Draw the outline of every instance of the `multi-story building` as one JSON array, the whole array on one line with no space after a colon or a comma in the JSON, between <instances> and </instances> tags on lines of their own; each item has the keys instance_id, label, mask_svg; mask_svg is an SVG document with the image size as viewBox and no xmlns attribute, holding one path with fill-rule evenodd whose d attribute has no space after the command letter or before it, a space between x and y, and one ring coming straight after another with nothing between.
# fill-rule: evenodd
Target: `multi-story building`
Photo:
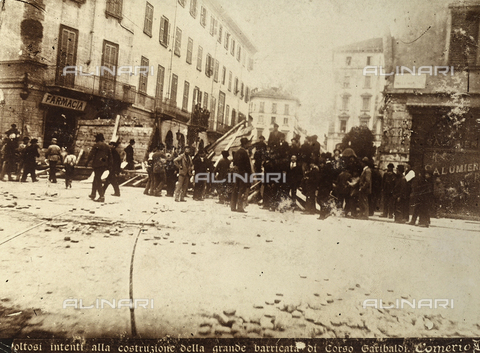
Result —
<instances>
[{"instance_id":1,"label":"multi-story building","mask_svg":"<svg viewBox=\"0 0 480 353\"><path fill-rule=\"evenodd\" d=\"M76 142L78 148L90 145L95 132L105 132L108 139L111 135L120 136L124 142L131 137L137 138L137 159L142 159L146 150L161 140L169 147L188 144L202 145L214 140L247 114L250 91L249 77L253 68L253 59L256 49L234 21L215 0L96 0L37 0L34 4L25 2L4 2L0 10L0 35L3 39L0 54L0 94L5 98L0 104L0 127L3 133L15 122L25 136L38 137L45 147L55 135L63 146Z\"/></svg>"},{"instance_id":2,"label":"multi-story building","mask_svg":"<svg viewBox=\"0 0 480 353\"><path fill-rule=\"evenodd\" d=\"M375 137L374 143L377 147L381 144L382 115L379 110L383 98L382 94L385 84L385 76L371 74L365 74L364 69L369 66L384 66L383 43L383 38L374 38L335 49L333 55L334 74L335 76L333 117L331 117L327 139L327 151L333 151L341 143L344 136L355 126L367 126L373 133Z\"/></svg>"},{"instance_id":3,"label":"multi-story building","mask_svg":"<svg viewBox=\"0 0 480 353\"><path fill-rule=\"evenodd\" d=\"M277 88L270 88L260 91L254 90L251 95L250 110L249 115L253 118L252 123L255 130L254 133L256 137L263 136L268 139L270 133L273 129L273 124L278 124L280 131L285 134L285 140L289 143L292 138L297 135L304 137L305 131L299 126L298 117L300 106L300 100Z\"/></svg>"},{"instance_id":4,"label":"multi-story building","mask_svg":"<svg viewBox=\"0 0 480 353\"><path fill-rule=\"evenodd\" d=\"M480 69L479 33L480 29L480 1L453 1L449 4L443 0L433 0L428 3L428 11L423 4L412 2L408 9L408 25L400 23L392 31L393 40L389 41L390 45L384 49L391 54L385 56L386 62L385 72L390 73L385 91L386 96L384 134L381 149L381 161L384 165L389 162L409 162L417 173L423 173L425 168L431 169L435 178L435 192L439 209L464 215L480 215L480 183Z\"/></svg>"}]
</instances>

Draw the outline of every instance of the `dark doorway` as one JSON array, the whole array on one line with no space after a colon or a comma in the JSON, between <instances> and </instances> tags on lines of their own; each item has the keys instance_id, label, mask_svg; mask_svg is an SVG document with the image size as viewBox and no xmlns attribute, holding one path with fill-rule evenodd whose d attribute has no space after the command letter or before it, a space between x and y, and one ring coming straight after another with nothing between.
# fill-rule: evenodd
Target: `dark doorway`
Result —
<instances>
[{"instance_id":1,"label":"dark doorway","mask_svg":"<svg viewBox=\"0 0 480 353\"><path fill-rule=\"evenodd\" d=\"M46 114L45 125L44 142L43 147L46 148L50 145L52 138L57 138L59 146L68 148L74 144L76 129L78 118L83 115L83 112L79 112L67 109L53 107L49 107Z\"/></svg>"}]
</instances>

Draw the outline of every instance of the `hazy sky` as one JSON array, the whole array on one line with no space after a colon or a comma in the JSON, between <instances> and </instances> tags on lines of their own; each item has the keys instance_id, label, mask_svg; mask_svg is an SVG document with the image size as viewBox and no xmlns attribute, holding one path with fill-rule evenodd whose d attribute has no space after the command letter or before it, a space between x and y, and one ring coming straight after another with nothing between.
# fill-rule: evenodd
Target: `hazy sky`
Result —
<instances>
[{"instance_id":1,"label":"hazy sky","mask_svg":"<svg viewBox=\"0 0 480 353\"><path fill-rule=\"evenodd\" d=\"M218 0L251 39L259 51L256 55L254 83L258 88L275 86L282 87L300 99L302 103L301 123L312 133L326 133L326 123L328 110L332 103L333 76L332 71L332 51L335 47L370 38L382 36L386 27L401 18L410 0L364 0Z\"/></svg>"}]
</instances>

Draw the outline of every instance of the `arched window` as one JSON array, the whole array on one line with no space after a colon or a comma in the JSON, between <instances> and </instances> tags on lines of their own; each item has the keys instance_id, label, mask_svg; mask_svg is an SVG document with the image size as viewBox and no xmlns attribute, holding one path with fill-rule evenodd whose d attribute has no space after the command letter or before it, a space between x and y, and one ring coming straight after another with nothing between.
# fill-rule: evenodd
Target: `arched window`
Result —
<instances>
[{"instance_id":1,"label":"arched window","mask_svg":"<svg viewBox=\"0 0 480 353\"><path fill-rule=\"evenodd\" d=\"M166 135L165 140L166 148L169 150L173 148L173 134L171 130L169 130Z\"/></svg>"},{"instance_id":2,"label":"arched window","mask_svg":"<svg viewBox=\"0 0 480 353\"><path fill-rule=\"evenodd\" d=\"M179 133L177 135L177 139L178 149L183 152L185 145L185 136L183 134Z\"/></svg>"},{"instance_id":3,"label":"arched window","mask_svg":"<svg viewBox=\"0 0 480 353\"><path fill-rule=\"evenodd\" d=\"M232 113L231 126L237 125L236 124L236 110L234 109L232 109Z\"/></svg>"}]
</instances>

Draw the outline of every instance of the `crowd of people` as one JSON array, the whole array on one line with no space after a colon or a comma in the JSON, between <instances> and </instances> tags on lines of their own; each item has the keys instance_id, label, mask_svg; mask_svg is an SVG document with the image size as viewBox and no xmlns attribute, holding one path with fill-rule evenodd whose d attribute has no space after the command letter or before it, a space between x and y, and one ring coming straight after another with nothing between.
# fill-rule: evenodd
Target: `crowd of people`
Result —
<instances>
[{"instance_id":1,"label":"crowd of people","mask_svg":"<svg viewBox=\"0 0 480 353\"><path fill-rule=\"evenodd\" d=\"M430 208L434 204L433 183L433 173L429 170L414 172L409 164L398 164L396 168L391 162L383 172L375 166L372 159L367 157L358 158L352 149L341 151L337 149L332 153L322 153L316 136L308 136L301 145L299 136L293 138L289 145L285 140L284 134L279 131L276 124L267 141L262 135L253 145L247 138L241 138L241 147L231 155L229 151L222 151L219 159L214 163L208 158L205 150L196 151L188 146L178 156L175 150L166 150L165 146L161 145L149 154L148 163L149 180L143 193L154 196L162 196L162 189L166 186L168 196L174 196L176 202L184 202L188 188L193 187L193 200L202 201L207 197L218 197L218 203L229 205L232 211L244 213L253 190L257 190L256 199L263 209L281 212L303 208L306 214L319 214L319 219L325 219L333 213L366 220L376 212L381 212L380 217L391 218L398 223L416 224L417 218L421 227L428 227L430 223ZM258 178L259 182L251 182L250 178L227 178L229 174L250 175L254 173ZM201 179L195 180L195 175L202 175L211 174L214 181ZM265 178L269 175L282 175L281 179ZM298 197L299 192L303 193L305 201ZM410 208L413 203L413 214L410 219Z\"/></svg>"},{"instance_id":2,"label":"crowd of people","mask_svg":"<svg viewBox=\"0 0 480 353\"><path fill-rule=\"evenodd\" d=\"M193 147L187 146L178 151L174 148L168 149L161 143L148 153L146 160L148 178L144 194L160 197L165 189L167 196L174 197L176 202L185 202L188 190L193 187L193 201L202 201L207 197L218 197L218 203L229 205L232 211L244 213L249 202L258 202L262 208L273 212L300 209L307 214L319 214L319 219L324 219L334 213L353 218L367 219L377 211L382 211L380 217L393 218L395 222L415 224L418 218L419 226L428 227L430 223L430 208L434 204L433 175L430 170L418 170L414 172L409 164L388 165L385 171L380 171L369 157L358 158L354 151L348 148L343 151L337 149L332 153L322 153L316 136L307 136L301 144L298 135L288 143L276 124L267 141L262 135L253 145L248 138L241 138L241 146L236 152L222 151L221 157L214 163L204 149L196 151ZM122 167L122 159L118 140L106 144L103 134L99 133L84 165L93 167L92 191L89 196L93 201L104 202L106 189L111 184L114 190L113 196L120 196L118 177L123 169L134 169L133 147L136 142L132 139L124 150L126 166ZM29 140L27 136L19 142L19 132L13 124L11 129L6 133L1 152L2 161L1 180L8 176L9 181L17 180L25 182L29 173L33 182L37 181L35 170L38 169L39 148L36 139ZM45 162L49 171L49 182L57 183L56 173L59 165L63 165L65 172L65 187L71 187L77 161L73 150L66 150L58 145L54 137L45 153ZM229 174L256 176L259 182L251 182L251 178L228 178ZM212 175L212 179L195 178L194 175ZM266 178L267 175L281 175L281 178ZM410 207L414 204L412 217L410 219Z\"/></svg>"}]
</instances>

